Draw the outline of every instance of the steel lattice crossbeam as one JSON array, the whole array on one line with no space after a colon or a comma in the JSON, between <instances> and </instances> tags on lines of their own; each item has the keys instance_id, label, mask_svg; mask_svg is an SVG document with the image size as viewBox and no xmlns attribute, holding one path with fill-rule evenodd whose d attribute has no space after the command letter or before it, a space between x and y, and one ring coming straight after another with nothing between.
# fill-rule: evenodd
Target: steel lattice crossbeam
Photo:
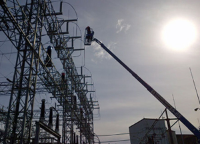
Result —
<instances>
[{"instance_id":1,"label":"steel lattice crossbeam","mask_svg":"<svg viewBox=\"0 0 200 144\"><path fill-rule=\"evenodd\" d=\"M4 143L29 143L34 136L32 133L33 122L32 122L35 111L33 110L35 94L41 92L50 92L62 107L62 143L71 143L73 138L73 128L75 124L80 130L80 139L84 137L87 143L93 143L94 139L93 124L93 112L94 108L92 98L93 97L87 98L88 90L85 80L87 77L82 74L78 74L76 67L71 56L75 49L73 45L74 39L82 37L70 37L68 30L68 23L72 21L76 21L76 19L70 20L58 20L57 15L62 13L56 13L50 0L27 0L24 6L21 6L17 0L9 0L5 1L1 0L0 3L1 7L0 12L0 28L17 50L17 57L14 75L12 80L7 80L10 82L4 82L0 83L0 94L10 95L10 101L6 121L6 127L4 137ZM66 74L66 80L61 79L61 74L57 71L53 63L51 67L46 67L46 61L51 59L41 41L43 28L45 29L48 36L60 59ZM78 108L82 108L82 111L74 108L74 102L72 99L73 96L77 97L79 101ZM67 23L67 31L63 32L61 28L64 23ZM71 47L67 46L71 41Z\"/></svg>"}]
</instances>

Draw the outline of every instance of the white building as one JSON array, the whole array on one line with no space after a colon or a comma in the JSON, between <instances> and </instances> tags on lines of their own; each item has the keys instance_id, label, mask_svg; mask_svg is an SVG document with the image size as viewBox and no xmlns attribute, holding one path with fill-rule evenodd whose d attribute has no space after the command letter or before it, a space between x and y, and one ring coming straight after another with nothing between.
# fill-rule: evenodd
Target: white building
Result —
<instances>
[{"instance_id":1,"label":"white building","mask_svg":"<svg viewBox=\"0 0 200 144\"><path fill-rule=\"evenodd\" d=\"M131 144L169 144L169 140L168 135L166 131L167 129L165 126L165 120L163 119L149 119L145 118L143 119L129 127L130 138ZM178 144L177 143L175 132L172 132L173 137L174 141L174 144Z\"/></svg>"}]
</instances>

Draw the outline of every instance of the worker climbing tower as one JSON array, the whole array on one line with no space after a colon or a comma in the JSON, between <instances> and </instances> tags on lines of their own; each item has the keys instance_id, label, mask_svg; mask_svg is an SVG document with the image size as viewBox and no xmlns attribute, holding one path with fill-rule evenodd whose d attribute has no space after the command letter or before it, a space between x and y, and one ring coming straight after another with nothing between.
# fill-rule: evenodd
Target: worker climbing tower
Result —
<instances>
[{"instance_id":1,"label":"worker climbing tower","mask_svg":"<svg viewBox=\"0 0 200 144\"><path fill-rule=\"evenodd\" d=\"M64 144L78 143L78 141L82 144L83 142L91 144L94 143L93 114L94 109L98 109L98 103L92 96L95 91L87 86L88 84L87 80L92 77L84 74L83 67L78 71L75 65L72 55L75 51L83 51L85 48L76 48L74 45L76 39L81 39L82 37L78 35L70 36L69 23L77 21L77 18L69 19L58 18L58 16L62 16L63 12L62 13L63 2L59 2L59 12L55 11L51 0L28 0L24 1L12 0L0 0L0 29L14 46L17 52L17 57L14 72L13 79L7 79L9 82L0 83L1 94L6 94L10 95L10 99L8 109L5 113L3 121L5 125L5 130L0 136L0 137L4 144L10 144L18 143L22 144L29 143L52 143L52 141L62 142ZM52 97L47 98L55 100L57 104L46 110L45 104L45 100L42 101L41 109L39 110L35 109L34 104L38 93L48 93ZM52 59L52 54L54 50L63 68L63 72L58 71ZM46 46L43 41L44 36L49 39L49 46ZM93 103L97 103L97 107L95 107ZM9 90L6 93L5 89ZM63 28L64 24L66 29Z\"/></svg>"}]
</instances>

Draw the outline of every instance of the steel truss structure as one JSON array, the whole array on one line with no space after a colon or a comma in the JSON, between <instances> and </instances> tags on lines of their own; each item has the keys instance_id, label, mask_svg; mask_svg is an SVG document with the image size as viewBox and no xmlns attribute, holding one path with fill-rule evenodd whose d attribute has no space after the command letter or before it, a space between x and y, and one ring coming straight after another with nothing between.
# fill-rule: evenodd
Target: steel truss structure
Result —
<instances>
[{"instance_id":1,"label":"steel truss structure","mask_svg":"<svg viewBox=\"0 0 200 144\"><path fill-rule=\"evenodd\" d=\"M82 38L79 36L70 36L69 31L69 23L72 22L77 21L77 19L71 19L65 20L57 17L57 15L62 15L62 2L60 2L60 11L55 13L51 0L26 0L23 5L17 0L0 0L0 28L17 50L17 57L13 79L0 83L0 95L10 95L10 100L8 110L5 112L0 112L3 116L2 120L5 124L5 129L0 136L4 143L4 144L11 143L11 144L18 143L22 144L29 143L40 143L50 135L56 138L59 138L59 126L62 129L61 138L63 144L81 143L79 144L87 143L91 144L94 143L93 114L94 109L98 108L98 102L93 100L91 95L94 91L89 89L86 80L91 77L84 75L82 68L79 74L72 57L72 53L77 50L84 50L82 49L74 49L74 40ZM46 114L42 111L39 117L36 116L38 112L34 108L35 95L38 93L44 93L46 92L51 93L60 105L59 109L56 109L57 115L56 123L57 129L53 130L53 126L48 126L45 120ZM42 41L42 37L45 32L47 34L53 47L57 53L57 56L60 60L63 66L64 72L64 78L58 71L51 60L51 56L47 52ZM38 135L42 131L45 133L51 133L46 135ZM66 31L61 30L64 24L66 24ZM75 129L79 129L79 134L75 134ZM59 125L58 117L60 117L60 123ZM43 130L39 131L41 127ZM51 141L44 141L47 143ZM59 143L60 139L56 142Z\"/></svg>"}]
</instances>

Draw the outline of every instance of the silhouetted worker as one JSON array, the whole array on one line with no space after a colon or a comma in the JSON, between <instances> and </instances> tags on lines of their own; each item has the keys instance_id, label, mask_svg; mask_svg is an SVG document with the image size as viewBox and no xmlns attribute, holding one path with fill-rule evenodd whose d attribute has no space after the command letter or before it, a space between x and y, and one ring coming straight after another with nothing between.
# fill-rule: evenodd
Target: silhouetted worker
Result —
<instances>
[{"instance_id":1,"label":"silhouetted worker","mask_svg":"<svg viewBox=\"0 0 200 144\"><path fill-rule=\"evenodd\" d=\"M86 35L87 40L88 44L91 38L91 30L89 26L86 27L87 33L87 37Z\"/></svg>"},{"instance_id":2,"label":"silhouetted worker","mask_svg":"<svg viewBox=\"0 0 200 144\"><path fill-rule=\"evenodd\" d=\"M86 27L87 31L87 34L91 34L91 31L89 26Z\"/></svg>"}]
</instances>

